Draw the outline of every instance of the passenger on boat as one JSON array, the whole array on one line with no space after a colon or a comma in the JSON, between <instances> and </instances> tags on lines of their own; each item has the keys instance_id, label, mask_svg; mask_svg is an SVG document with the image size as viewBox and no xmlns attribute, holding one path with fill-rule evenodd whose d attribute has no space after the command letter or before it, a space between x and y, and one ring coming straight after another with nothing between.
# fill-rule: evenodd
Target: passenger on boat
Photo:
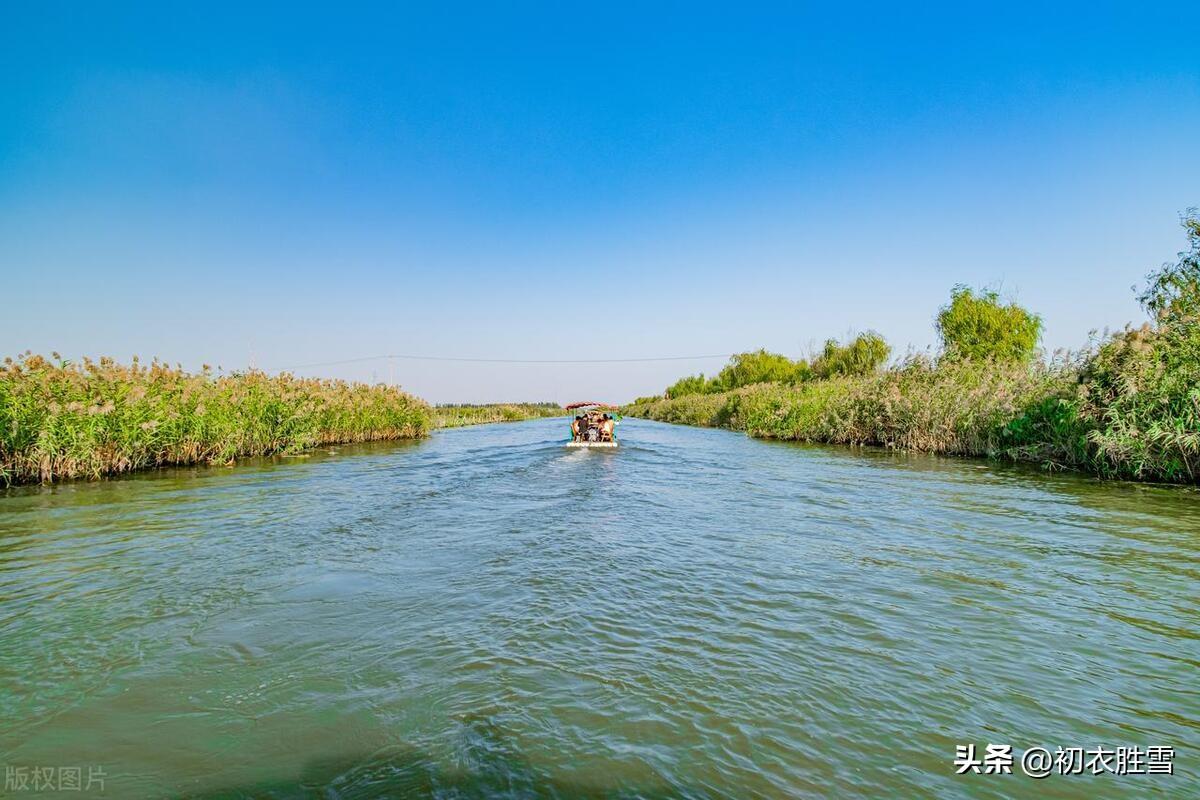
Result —
<instances>
[{"instance_id":1,"label":"passenger on boat","mask_svg":"<svg viewBox=\"0 0 1200 800\"><path fill-rule=\"evenodd\" d=\"M577 415L570 426L573 433L573 441L582 441L582 433L583 415Z\"/></svg>"}]
</instances>

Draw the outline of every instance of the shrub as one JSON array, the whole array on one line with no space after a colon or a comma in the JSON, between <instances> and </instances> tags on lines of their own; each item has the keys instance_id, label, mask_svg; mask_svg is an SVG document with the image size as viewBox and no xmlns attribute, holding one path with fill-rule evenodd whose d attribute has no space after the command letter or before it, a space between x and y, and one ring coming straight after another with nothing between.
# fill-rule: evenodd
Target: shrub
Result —
<instances>
[{"instance_id":1,"label":"shrub","mask_svg":"<svg viewBox=\"0 0 1200 800\"><path fill-rule=\"evenodd\" d=\"M998 293L984 290L977 294L968 287L959 284L952 290L951 303L941 309L936 320L936 326L942 342L944 357L951 360L972 359L993 359L999 361L1029 361L1035 353L1042 329L1042 318L1014 303L1002 305Z\"/></svg>"},{"instance_id":2,"label":"shrub","mask_svg":"<svg viewBox=\"0 0 1200 800\"><path fill-rule=\"evenodd\" d=\"M682 378L675 383L668 387L665 393L667 397L673 398L677 398L693 394L701 394L707 392L707 383L703 374L693 376L689 376Z\"/></svg>"},{"instance_id":3,"label":"shrub","mask_svg":"<svg viewBox=\"0 0 1200 800\"><path fill-rule=\"evenodd\" d=\"M1096 468L1105 473L1135 477L1195 482L1200 474L1200 220L1194 211L1184 219L1189 248L1179 254L1177 262L1167 264L1148 276L1147 287L1138 300L1155 321L1119 332L1103 343L1086 363L1081 379L1080 414L1090 422L1089 442L1095 447Z\"/></svg>"},{"instance_id":4,"label":"shrub","mask_svg":"<svg viewBox=\"0 0 1200 800\"><path fill-rule=\"evenodd\" d=\"M890 354L890 347L881 335L870 331L857 336L848 345L841 345L834 339L827 340L820 356L812 362L812 376L823 379L838 375L864 375L874 372L886 362Z\"/></svg>"},{"instance_id":5,"label":"shrub","mask_svg":"<svg viewBox=\"0 0 1200 800\"><path fill-rule=\"evenodd\" d=\"M1147 287L1139 299L1143 306L1163 326L1179 325L1184 326L1194 325L1200 314L1200 216L1195 209L1191 209L1182 221L1188 241L1188 249L1179 253L1177 262L1165 264L1147 276Z\"/></svg>"},{"instance_id":6,"label":"shrub","mask_svg":"<svg viewBox=\"0 0 1200 800\"><path fill-rule=\"evenodd\" d=\"M794 361L781 354L771 353L762 348L756 351L737 354L731 357L730 361L708 384L708 391L726 391L758 383L775 382L793 384L807 379L811 373L808 363L802 360Z\"/></svg>"},{"instance_id":7,"label":"shrub","mask_svg":"<svg viewBox=\"0 0 1200 800\"><path fill-rule=\"evenodd\" d=\"M794 384L806 380L812 375L808 364L805 360L794 361L783 355L760 350L736 354L731 357L729 363L714 377L707 380L703 374L681 378L665 390L665 397L675 399L691 395L723 392L758 383L779 383Z\"/></svg>"}]
</instances>

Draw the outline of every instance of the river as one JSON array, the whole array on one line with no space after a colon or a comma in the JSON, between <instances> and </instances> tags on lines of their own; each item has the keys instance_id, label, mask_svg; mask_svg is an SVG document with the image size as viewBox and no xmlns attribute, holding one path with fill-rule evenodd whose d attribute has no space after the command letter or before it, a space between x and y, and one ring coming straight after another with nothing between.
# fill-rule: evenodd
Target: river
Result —
<instances>
[{"instance_id":1,"label":"river","mask_svg":"<svg viewBox=\"0 0 1200 800\"><path fill-rule=\"evenodd\" d=\"M235 467L156 471L110 481L12 489L0 495L0 761L13 768L78 766L111 796L766 797L1200 797L1200 497L1188 490L1114 483L973 461L756 441L736 433L626 420L618 452L567 451L564 419L439 431L426 441L338 447L306 457L251 460ZM1039 781L1020 773L1020 754L1032 747L1174 746L1174 775L1054 775ZM955 775L955 747L1012 744L1017 760L1013 775Z\"/></svg>"}]
</instances>

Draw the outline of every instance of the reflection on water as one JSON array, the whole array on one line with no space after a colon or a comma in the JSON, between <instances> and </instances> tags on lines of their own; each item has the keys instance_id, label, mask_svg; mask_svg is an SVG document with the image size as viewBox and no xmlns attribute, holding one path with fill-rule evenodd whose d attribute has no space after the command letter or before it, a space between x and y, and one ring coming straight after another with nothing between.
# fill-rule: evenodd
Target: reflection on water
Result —
<instances>
[{"instance_id":1,"label":"reflection on water","mask_svg":"<svg viewBox=\"0 0 1200 800\"><path fill-rule=\"evenodd\" d=\"M1200 504L1187 490L1116 484L968 461L752 441L734 433L628 421L617 452L567 451L561 419L438 432L429 442L354 446L219 469L161 471L113 481L13 490L0 497L0 761L7 765L103 764L111 796L337 796L1182 797L1199 795L1200 711ZM953 776L956 743L1060 746L1174 745L1174 776L1091 777Z\"/></svg>"}]
</instances>

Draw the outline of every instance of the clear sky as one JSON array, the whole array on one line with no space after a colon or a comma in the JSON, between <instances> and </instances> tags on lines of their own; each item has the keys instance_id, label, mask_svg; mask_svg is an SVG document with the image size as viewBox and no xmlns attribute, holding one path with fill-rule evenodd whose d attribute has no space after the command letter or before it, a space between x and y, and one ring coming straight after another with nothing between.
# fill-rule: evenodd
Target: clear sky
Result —
<instances>
[{"instance_id":1,"label":"clear sky","mask_svg":"<svg viewBox=\"0 0 1200 800\"><path fill-rule=\"evenodd\" d=\"M1200 202L1200 65L1194 3L948 5L707 6L691 4L542 4L327 5L47 3L7 4L0 19L0 350L115 356L271 368L391 353L493 358L651 357L735 352L760 346L797 356L829 337L875 328L900 351L933 343L932 318L955 283L994 286L1044 315L1047 347L1081 346L1090 331L1142 319L1130 287L1184 246L1178 214ZM720 360L590 367L364 362L308 369L307 374L396 381L432 401L626 399L660 390L681 373L719 369Z\"/></svg>"}]
</instances>

